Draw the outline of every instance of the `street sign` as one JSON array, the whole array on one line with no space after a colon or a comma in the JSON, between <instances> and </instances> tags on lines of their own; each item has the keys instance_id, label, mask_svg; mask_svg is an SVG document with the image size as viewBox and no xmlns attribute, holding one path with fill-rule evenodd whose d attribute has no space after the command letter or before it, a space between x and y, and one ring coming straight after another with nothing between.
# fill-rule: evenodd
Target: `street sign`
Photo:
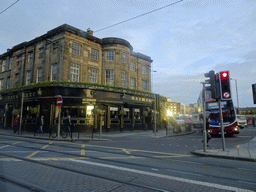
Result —
<instances>
[{"instance_id":1,"label":"street sign","mask_svg":"<svg viewBox=\"0 0 256 192\"><path fill-rule=\"evenodd\" d=\"M60 107L62 106L63 101L62 97L58 97L57 100L57 106Z\"/></svg>"},{"instance_id":2,"label":"street sign","mask_svg":"<svg viewBox=\"0 0 256 192\"><path fill-rule=\"evenodd\" d=\"M224 92L223 95L224 98L229 98L230 96L229 92Z\"/></svg>"}]
</instances>

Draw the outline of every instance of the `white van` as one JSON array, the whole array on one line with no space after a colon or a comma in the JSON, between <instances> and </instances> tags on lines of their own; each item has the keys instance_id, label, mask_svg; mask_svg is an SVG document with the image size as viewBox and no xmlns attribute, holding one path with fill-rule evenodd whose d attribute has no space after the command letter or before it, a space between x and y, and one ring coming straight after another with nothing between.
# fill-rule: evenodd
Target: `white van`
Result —
<instances>
[{"instance_id":1,"label":"white van","mask_svg":"<svg viewBox=\"0 0 256 192\"><path fill-rule=\"evenodd\" d=\"M242 129L247 126L247 122L246 117L245 115L236 115L237 121L238 122L238 126Z\"/></svg>"}]
</instances>

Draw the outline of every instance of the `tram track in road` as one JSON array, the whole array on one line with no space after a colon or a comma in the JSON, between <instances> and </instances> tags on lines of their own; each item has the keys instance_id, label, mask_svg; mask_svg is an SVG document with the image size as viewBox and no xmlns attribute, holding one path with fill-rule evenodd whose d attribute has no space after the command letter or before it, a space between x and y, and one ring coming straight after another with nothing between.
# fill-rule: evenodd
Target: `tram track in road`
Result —
<instances>
[{"instance_id":1,"label":"tram track in road","mask_svg":"<svg viewBox=\"0 0 256 192\"><path fill-rule=\"evenodd\" d=\"M50 150L46 148L29 147L25 146L19 144L16 138L15 139L15 145L13 146L21 147L38 151L50 152L55 153L67 155L74 157L73 159L85 158L89 158L93 160L98 160L110 163L111 164L116 163L126 165L126 167L129 166L143 167L145 169L154 172L162 171L162 170L166 169L166 167L156 166L150 166L137 163L133 162L127 162L116 159L110 159L104 158L104 159L97 157L86 155L74 154L66 152L60 151ZM169 159L161 159L148 156L138 155L133 155L134 157L152 159L160 161L160 163L170 163L174 161L179 163L183 163L190 164L193 166L197 164L203 168L209 168L209 164L198 163L196 162L184 161ZM212 177L212 175L193 171L184 171L176 169L168 169L167 172L174 173L179 173L187 175L196 175L200 177L208 177L210 180ZM81 146L77 147L77 145L69 146L66 145L62 143L54 144L55 143L50 144L45 142L33 142L21 140L20 141L31 143L42 144L52 145L51 146L67 147L79 150L84 150L87 148L81 148ZM240 170L238 171L243 171L248 173L251 172L251 173L256 171L256 170L252 170L246 169L223 166L210 165L210 166L214 166L216 168L226 169L227 170L232 169L235 171ZM251 182L251 181L240 179L240 180L229 178L224 178L220 176L215 176L214 175L215 179L226 179L231 182L234 183L236 182L249 183L252 185L256 185L256 183ZM94 150L92 151L98 152L102 152L112 154L125 156L129 157L131 155L125 153L102 150ZM96 146L94 145L88 145L94 147ZM10 138L9 142L14 140L12 140ZM1 153L0 154L4 155L5 154ZM121 149L123 148L119 148L117 149ZM4 143L7 144L7 142Z\"/></svg>"},{"instance_id":2,"label":"tram track in road","mask_svg":"<svg viewBox=\"0 0 256 192\"><path fill-rule=\"evenodd\" d=\"M52 164L36 160L32 159L25 158L23 157L19 157L12 155L2 154L0 151L0 155L2 156L6 156L10 158L17 159L23 161L41 165L54 168L57 169L66 171L71 172L76 174L80 174L85 176L89 176L95 178L106 180L111 182L115 182L120 184L125 185L136 187L137 190L148 191L166 192L171 191L146 185L139 184L132 182L124 181L116 179L106 177L97 175L98 174L87 173L84 171L75 170L70 168L56 165L52 165ZM19 182L14 178L9 178L5 176L0 176L0 179L5 180L7 181L23 187L32 191L35 191L42 192L46 190L41 189ZM117 186L118 189L121 186Z\"/></svg>"}]
</instances>

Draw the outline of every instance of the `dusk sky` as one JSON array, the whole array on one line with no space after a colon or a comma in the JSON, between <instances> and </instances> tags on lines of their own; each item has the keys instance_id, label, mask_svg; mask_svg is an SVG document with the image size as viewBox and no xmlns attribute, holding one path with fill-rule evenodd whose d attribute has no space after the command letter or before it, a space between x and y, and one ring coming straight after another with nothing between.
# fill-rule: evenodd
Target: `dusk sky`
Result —
<instances>
[{"instance_id":1,"label":"dusk sky","mask_svg":"<svg viewBox=\"0 0 256 192\"><path fill-rule=\"evenodd\" d=\"M204 73L213 70L217 72L229 69L231 78L237 79L239 102L239 107L256 107L253 103L252 84L256 83L256 0L183 0L173 5L169 5L178 1L171 0L96 0L92 1L74 0L1 0L0 9L0 54L5 53L7 49L25 41L29 41L44 34L48 31L65 23L85 31L89 28L94 32L94 36L99 38L112 37L122 38L130 42L134 51L150 56L153 61L151 70L158 71L153 74L153 92L169 98L173 101L186 104L195 103L202 88L201 82L205 80ZM162 7L164 8L146 15L100 31L95 31ZM231 80L232 94L235 106L237 105L235 81ZM8 10L4 10L14 3Z\"/></svg>"}]
</instances>

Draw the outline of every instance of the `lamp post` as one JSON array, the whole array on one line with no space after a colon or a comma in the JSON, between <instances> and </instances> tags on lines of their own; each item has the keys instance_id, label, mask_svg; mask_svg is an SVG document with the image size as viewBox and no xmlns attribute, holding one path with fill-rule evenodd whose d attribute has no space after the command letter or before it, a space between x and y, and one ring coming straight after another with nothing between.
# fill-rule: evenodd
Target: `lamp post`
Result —
<instances>
[{"instance_id":1,"label":"lamp post","mask_svg":"<svg viewBox=\"0 0 256 192\"><path fill-rule=\"evenodd\" d=\"M231 80L235 80L236 89L237 103L237 114L239 114L239 103L238 94L237 83L237 79L230 78Z\"/></svg>"},{"instance_id":2,"label":"lamp post","mask_svg":"<svg viewBox=\"0 0 256 192\"><path fill-rule=\"evenodd\" d=\"M154 94L154 101L155 99L154 108L154 133L156 137L156 94ZM153 84L153 73L152 76L152 82L151 87L154 87L152 86ZM155 73L158 71L153 71L151 72Z\"/></svg>"}]
</instances>

